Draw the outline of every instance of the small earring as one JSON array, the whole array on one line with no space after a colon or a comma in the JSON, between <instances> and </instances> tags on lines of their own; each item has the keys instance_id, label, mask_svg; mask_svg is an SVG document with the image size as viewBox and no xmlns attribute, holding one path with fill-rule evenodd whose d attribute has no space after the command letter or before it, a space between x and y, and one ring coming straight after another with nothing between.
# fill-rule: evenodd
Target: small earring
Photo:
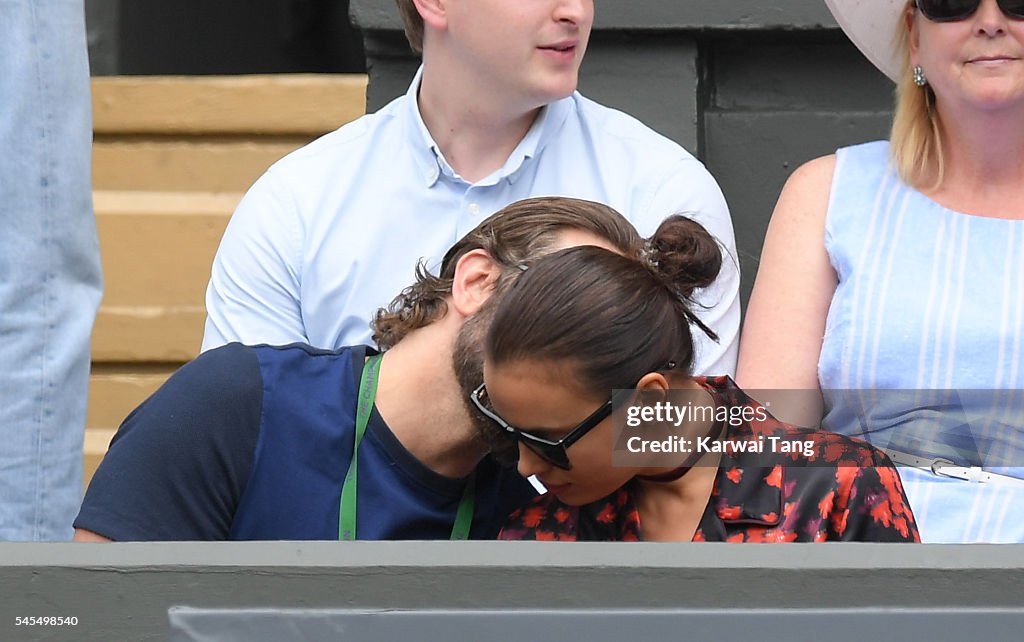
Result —
<instances>
[{"instance_id":1,"label":"small earring","mask_svg":"<svg viewBox=\"0 0 1024 642\"><path fill-rule=\"evenodd\" d=\"M927 84L927 80L924 74L923 69L920 65L915 65L912 70L913 74L913 81L915 85L919 87L923 87Z\"/></svg>"}]
</instances>

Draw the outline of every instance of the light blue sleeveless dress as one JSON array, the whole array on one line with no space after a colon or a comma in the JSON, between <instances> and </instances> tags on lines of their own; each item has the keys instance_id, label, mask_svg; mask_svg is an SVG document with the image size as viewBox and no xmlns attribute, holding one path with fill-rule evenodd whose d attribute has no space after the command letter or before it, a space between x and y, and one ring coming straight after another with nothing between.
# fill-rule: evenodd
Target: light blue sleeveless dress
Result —
<instances>
[{"instance_id":1,"label":"light blue sleeveless dress","mask_svg":"<svg viewBox=\"0 0 1024 642\"><path fill-rule=\"evenodd\" d=\"M818 369L826 409L823 425L826 429L867 439L877 446L928 460L938 459L1020 478L1024 477L1024 253L1024 222L967 215L944 208L900 180L890 160L888 142L880 141L838 150L826 223L825 245L839 282L829 310ZM943 476L920 468L900 467L901 476L925 542L1024 542L1024 482L1000 478L982 483Z\"/></svg>"}]
</instances>

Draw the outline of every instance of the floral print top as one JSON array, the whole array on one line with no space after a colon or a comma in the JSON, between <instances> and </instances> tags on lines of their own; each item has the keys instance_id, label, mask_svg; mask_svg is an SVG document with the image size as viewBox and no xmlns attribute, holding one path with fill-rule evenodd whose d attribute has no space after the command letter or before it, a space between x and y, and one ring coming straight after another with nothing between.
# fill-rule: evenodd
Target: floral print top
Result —
<instances>
[{"instance_id":1,"label":"floral print top","mask_svg":"<svg viewBox=\"0 0 1024 642\"><path fill-rule=\"evenodd\" d=\"M833 541L920 542L920 536L896 468L883 452L861 440L827 432L796 427L780 422L766 412L743 414L755 420L727 426L725 440L751 440L772 436L787 440L813 441L813 455L808 458L799 453L724 452L711 495L692 541L759 542L814 542ZM566 505L549 492L511 514L498 538L508 540L605 541L643 541L643 534L632 481L604 499L578 507ZM694 378L727 405L764 408L738 388L727 376Z\"/></svg>"}]
</instances>

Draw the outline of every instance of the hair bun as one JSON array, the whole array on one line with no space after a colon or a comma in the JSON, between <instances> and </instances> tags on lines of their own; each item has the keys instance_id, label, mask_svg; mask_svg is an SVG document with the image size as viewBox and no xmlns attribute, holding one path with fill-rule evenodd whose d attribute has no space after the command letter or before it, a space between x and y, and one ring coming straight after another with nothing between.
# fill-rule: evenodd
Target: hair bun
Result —
<instances>
[{"instance_id":1,"label":"hair bun","mask_svg":"<svg viewBox=\"0 0 1024 642\"><path fill-rule=\"evenodd\" d=\"M710 285L717 277L721 269L723 257L718 243L704 227L695 221L680 215L672 215L663 221L653 236L647 240L647 258L652 268L685 298L690 298L693 291Z\"/></svg>"}]
</instances>

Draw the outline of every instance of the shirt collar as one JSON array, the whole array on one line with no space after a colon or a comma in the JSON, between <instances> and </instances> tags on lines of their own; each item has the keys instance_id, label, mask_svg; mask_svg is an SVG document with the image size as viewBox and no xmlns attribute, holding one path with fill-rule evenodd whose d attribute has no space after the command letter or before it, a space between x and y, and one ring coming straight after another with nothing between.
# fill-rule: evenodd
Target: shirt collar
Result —
<instances>
[{"instance_id":1,"label":"shirt collar","mask_svg":"<svg viewBox=\"0 0 1024 642\"><path fill-rule=\"evenodd\" d=\"M503 167L480 181L480 185L493 185L507 178L512 184L518 179L528 160L536 157L559 132L572 111L576 109L576 92L572 96L562 99L543 107L527 133L510 155ZM423 70L422 64L417 71L406 94L407 121L410 125L409 132L412 152L426 186L431 187L438 181L442 173L454 178L458 175L449 164L424 123L418 105L418 91L422 80Z\"/></svg>"},{"instance_id":2,"label":"shirt collar","mask_svg":"<svg viewBox=\"0 0 1024 642\"><path fill-rule=\"evenodd\" d=\"M498 173L497 179L507 178L511 183L515 183L521 175L526 162L540 154L561 129L570 113L575 109L575 103L572 97L568 97L544 106L527 133L510 155L504 166Z\"/></svg>"},{"instance_id":3,"label":"shirt collar","mask_svg":"<svg viewBox=\"0 0 1024 642\"><path fill-rule=\"evenodd\" d=\"M406 94L406 116L408 125L410 148L421 175L427 187L432 187L439 179L442 169L440 161L441 155L424 122L418 107L418 91L422 80L423 66L421 65L415 75Z\"/></svg>"}]
</instances>

